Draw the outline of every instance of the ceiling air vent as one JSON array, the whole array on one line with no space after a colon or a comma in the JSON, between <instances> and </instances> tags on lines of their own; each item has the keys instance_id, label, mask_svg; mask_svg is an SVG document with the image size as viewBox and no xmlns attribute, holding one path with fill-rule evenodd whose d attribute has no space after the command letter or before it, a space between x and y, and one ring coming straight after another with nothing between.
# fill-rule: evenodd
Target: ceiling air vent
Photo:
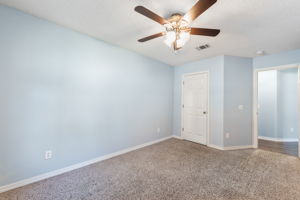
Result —
<instances>
[{"instance_id":1,"label":"ceiling air vent","mask_svg":"<svg viewBox=\"0 0 300 200\"><path fill-rule=\"evenodd\" d=\"M209 44L204 44L206 45L201 45L196 47L197 50L200 51L206 49L210 47Z\"/></svg>"}]
</instances>

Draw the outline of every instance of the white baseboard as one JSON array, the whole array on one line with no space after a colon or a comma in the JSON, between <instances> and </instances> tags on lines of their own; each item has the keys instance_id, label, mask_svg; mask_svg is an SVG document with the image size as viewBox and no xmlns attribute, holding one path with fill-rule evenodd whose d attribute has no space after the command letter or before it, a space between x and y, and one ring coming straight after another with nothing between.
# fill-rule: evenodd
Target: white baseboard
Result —
<instances>
[{"instance_id":1,"label":"white baseboard","mask_svg":"<svg viewBox=\"0 0 300 200\"><path fill-rule=\"evenodd\" d=\"M207 146L211 148L217 149L220 150L224 150L223 147L218 146L213 144L208 144Z\"/></svg>"},{"instance_id":2,"label":"white baseboard","mask_svg":"<svg viewBox=\"0 0 300 200\"><path fill-rule=\"evenodd\" d=\"M211 144L206 145L211 148L212 148L224 151L225 149L225 151L228 150L232 150L247 149L254 148L253 145L248 145L238 146L222 147L217 145ZM174 135L172 137L177 139L181 139L182 141L182 137Z\"/></svg>"},{"instance_id":3,"label":"white baseboard","mask_svg":"<svg viewBox=\"0 0 300 200\"><path fill-rule=\"evenodd\" d=\"M168 137L163 138L132 147L113 153L96 158L70 166L60 169L46 173L33 177L26 179L7 185L1 186L0 189L0 193L30 184L36 182L55 176L74 170L80 168L99 162L110 158L124 154L153 144L172 138L172 136L168 136Z\"/></svg>"},{"instance_id":4,"label":"white baseboard","mask_svg":"<svg viewBox=\"0 0 300 200\"><path fill-rule=\"evenodd\" d=\"M298 142L298 139L289 138L283 139L285 138L275 138L262 136L258 136L258 139L266 140L270 141L279 142Z\"/></svg>"},{"instance_id":5,"label":"white baseboard","mask_svg":"<svg viewBox=\"0 0 300 200\"><path fill-rule=\"evenodd\" d=\"M231 150L238 150L245 149L249 149L253 148L253 145L249 145L237 146L223 147L211 144L210 144L206 146L220 150L226 151Z\"/></svg>"},{"instance_id":6,"label":"white baseboard","mask_svg":"<svg viewBox=\"0 0 300 200\"><path fill-rule=\"evenodd\" d=\"M182 138L183 137L174 135L171 137L182 140Z\"/></svg>"},{"instance_id":7,"label":"white baseboard","mask_svg":"<svg viewBox=\"0 0 300 200\"><path fill-rule=\"evenodd\" d=\"M248 149L252 149L253 147L253 145L243 145L241 146L237 146L223 147L224 150L237 150Z\"/></svg>"}]
</instances>

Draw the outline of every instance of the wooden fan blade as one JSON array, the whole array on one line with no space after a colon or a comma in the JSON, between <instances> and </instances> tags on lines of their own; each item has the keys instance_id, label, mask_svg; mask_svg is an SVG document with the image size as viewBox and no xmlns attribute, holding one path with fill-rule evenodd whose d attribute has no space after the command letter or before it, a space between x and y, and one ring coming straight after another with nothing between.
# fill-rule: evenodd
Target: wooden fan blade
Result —
<instances>
[{"instance_id":1,"label":"wooden fan blade","mask_svg":"<svg viewBox=\"0 0 300 200\"><path fill-rule=\"evenodd\" d=\"M137 40L140 42L145 42L149 40L157 38L165 35L165 32L160 32L162 33L158 33L144 38Z\"/></svg>"},{"instance_id":2,"label":"wooden fan blade","mask_svg":"<svg viewBox=\"0 0 300 200\"><path fill-rule=\"evenodd\" d=\"M200 0L184 15L183 19L190 23L194 20L209 8L218 1L216 0Z\"/></svg>"},{"instance_id":3,"label":"wooden fan blade","mask_svg":"<svg viewBox=\"0 0 300 200\"><path fill-rule=\"evenodd\" d=\"M142 6L137 6L136 8L135 6L135 11L155 21L163 25L167 23L169 22L160 16L151 11L146 8Z\"/></svg>"},{"instance_id":4,"label":"wooden fan blade","mask_svg":"<svg viewBox=\"0 0 300 200\"><path fill-rule=\"evenodd\" d=\"M191 30L190 34L192 35L196 35L211 36L217 36L220 32L220 30L218 29L213 29L197 28L191 28Z\"/></svg>"}]
</instances>

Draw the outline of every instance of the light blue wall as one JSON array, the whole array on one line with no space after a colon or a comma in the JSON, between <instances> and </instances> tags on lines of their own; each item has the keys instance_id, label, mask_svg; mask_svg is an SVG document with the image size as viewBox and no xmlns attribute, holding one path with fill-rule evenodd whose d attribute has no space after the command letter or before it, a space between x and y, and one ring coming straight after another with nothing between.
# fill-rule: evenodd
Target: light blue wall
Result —
<instances>
[{"instance_id":1,"label":"light blue wall","mask_svg":"<svg viewBox=\"0 0 300 200\"><path fill-rule=\"evenodd\" d=\"M175 67L174 84L174 94L173 125L173 131L174 135L181 136L181 100L182 78L183 74L197 72L205 71L209 71L210 80L209 84L210 95L209 93L210 103L210 128L210 139L209 143L214 145L223 146L223 103L224 71L224 56L216 57L195 62Z\"/></svg>"},{"instance_id":2,"label":"light blue wall","mask_svg":"<svg viewBox=\"0 0 300 200\"><path fill-rule=\"evenodd\" d=\"M298 68L291 68L293 69L278 70L278 90L277 94L278 94L277 100L278 104L278 110L277 114L278 118L278 126L277 137L285 139L298 139L298 121L299 123L298 114L298 84L297 86L298 80Z\"/></svg>"},{"instance_id":3,"label":"light blue wall","mask_svg":"<svg viewBox=\"0 0 300 200\"><path fill-rule=\"evenodd\" d=\"M114 46L40 19L6 7L0 6L0 133L0 186L84 161L123 149L171 135L172 131L173 87L173 68L153 60ZM46 150L53 150L53 158L49 160L44 160L44 154ZM157 127L161 128L161 134L157 133Z\"/></svg>"},{"instance_id":4,"label":"light blue wall","mask_svg":"<svg viewBox=\"0 0 300 200\"><path fill-rule=\"evenodd\" d=\"M182 78L183 74L204 71L209 71L210 81L210 93L209 97L210 103L210 131L210 139L209 144L217 145L221 147L226 146L252 145L252 59L248 58L235 57L231 56L220 56L213 58L207 59L175 67L174 87L173 132L175 135L180 136L181 132L181 94ZM224 133L230 132L230 138L225 138ZM238 110L238 105L244 105L244 110Z\"/></svg>"},{"instance_id":5,"label":"light blue wall","mask_svg":"<svg viewBox=\"0 0 300 200\"><path fill-rule=\"evenodd\" d=\"M300 63L300 49L298 49L296 50L283 52L275 54L253 58L253 68L255 69L262 68L273 67L283 65L293 64Z\"/></svg>"},{"instance_id":6,"label":"light blue wall","mask_svg":"<svg viewBox=\"0 0 300 200\"><path fill-rule=\"evenodd\" d=\"M252 89L253 85L252 60L251 58L247 58L230 56L225 56L224 59L224 146L233 146L252 145ZM243 110L238 109L239 105L244 106ZM229 133L229 138L226 138L226 133Z\"/></svg>"},{"instance_id":7,"label":"light blue wall","mask_svg":"<svg viewBox=\"0 0 300 200\"><path fill-rule=\"evenodd\" d=\"M278 131L277 124L278 122L277 117L277 95L278 88L277 85L277 71L275 70L272 70L268 71L263 71L258 73L258 113L259 111L258 120L258 132L259 136L275 138L277 138L277 129Z\"/></svg>"}]
</instances>

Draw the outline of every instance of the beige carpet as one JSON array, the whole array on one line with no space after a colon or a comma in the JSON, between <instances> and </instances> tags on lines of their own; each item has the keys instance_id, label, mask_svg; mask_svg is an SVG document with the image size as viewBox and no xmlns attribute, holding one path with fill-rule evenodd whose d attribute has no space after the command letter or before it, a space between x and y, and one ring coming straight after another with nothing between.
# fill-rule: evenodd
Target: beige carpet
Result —
<instances>
[{"instance_id":1,"label":"beige carpet","mask_svg":"<svg viewBox=\"0 0 300 200\"><path fill-rule=\"evenodd\" d=\"M166 141L104 161L87 167L4 193L0 194L0 200L66 200L70 199L79 200L155 200L171 199L180 200L260 200L264 199L271 200L295 200L300 199L300 162L298 158L281 154L258 150L219 151L190 142L173 139Z\"/></svg>"}]
</instances>

